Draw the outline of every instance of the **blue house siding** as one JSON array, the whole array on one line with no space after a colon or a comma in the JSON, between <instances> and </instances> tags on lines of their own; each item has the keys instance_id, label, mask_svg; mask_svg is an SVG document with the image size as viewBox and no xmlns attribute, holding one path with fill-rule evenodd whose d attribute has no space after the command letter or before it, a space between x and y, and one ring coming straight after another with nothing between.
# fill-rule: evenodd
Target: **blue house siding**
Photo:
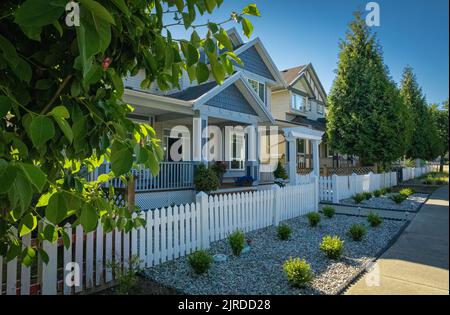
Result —
<instances>
[{"instance_id":1,"label":"blue house siding","mask_svg":"<svg viewBox=\"0 0 450 315\"><path fill-rule=\"evenodd\" d=\"M233 84L227 88L207 102L208 105L220 108L237 112L245 113L246 114L257 115L257 114L236 86Z\"/></svg>"},{"instance_id":2,"label":"blue house siding","mask_svg":"<svg viewBox=\"0 0 450 315\"><path fill-rule=\"evenodd\" d=\"M249 71L262 76L271 80L275 80L270 71L262 59L254 46L249 48L237 56L243 61L243 66L245 70Z\"/></svg>"}]
</instances>

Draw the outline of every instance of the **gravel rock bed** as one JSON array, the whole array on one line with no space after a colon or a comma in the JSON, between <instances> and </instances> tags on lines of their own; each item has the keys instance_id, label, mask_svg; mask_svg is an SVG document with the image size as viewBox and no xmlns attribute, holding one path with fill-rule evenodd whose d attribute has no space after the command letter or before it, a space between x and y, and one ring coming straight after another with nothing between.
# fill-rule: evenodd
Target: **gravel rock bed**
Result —
<instances>
[{"instance_id":1,"label":"gravel rock bed","mask_svg":"<svg viewBox=\"0 0 450 315\"><path fill-rule=\"evenodd\" d=\"M310 228L306 217L301 217L283 222L290 225L292 229L291 239L287 241L278 240L276 230L273 226L247 233L246 238L252 239L252 247L251 251L238 257L233 257L227 240L211 243L210 254L223 253L229 255L226 262L214 263L208 273L200 276L194 274L190 268L185 257L150 268L145 271L145 277L151 280L176 289L184 293L206 295L210 294L259 295L303 295L336 294L340 287L348 281L353 279L361 269L362 265L375 257L398 232L405 222L401 221L385 220L379 228L368 228L368 233L362 242L354 242L347 235L348 228L353 224L359 223L368 226L366 218L350 216L336 215L331 219L323 217L318 227ZM291 288L282 270L282 264L290 257L296 257L305 258L312 268L316 276L310 285L301 289ZM324 235L339 235L345 242L344 256L338 261L329 260L318 248Z\"/></svg>"},{"instance_id":2,"label":"gravel rock bed","mask_svg":"<svg viewBox=\"0 0 450 315\"><path fill-rule=\"evenodd\" d=\"M409 211L416 211L426 200L429 195L417 193L410 196L404 201L400 204L397 204L389 198L391 196L395 194L389 194L385 196L378 197L374 197L369 200L365 200L359 204L356 204L352 198L345 199L340 201L341 204L361 206L374 208L387 209Z\"/></svg>"}]
</instances>

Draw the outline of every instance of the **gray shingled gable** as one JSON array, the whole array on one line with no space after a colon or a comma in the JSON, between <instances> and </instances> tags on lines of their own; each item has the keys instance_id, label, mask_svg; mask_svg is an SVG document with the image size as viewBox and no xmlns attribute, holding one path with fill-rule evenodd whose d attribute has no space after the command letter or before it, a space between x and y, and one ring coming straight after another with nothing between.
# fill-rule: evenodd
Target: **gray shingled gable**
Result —
<instances>
[{"instance_id":1,"label":"gray shingled gable","mask_svg":"<svg viewBox=\"0 0 450 315\"><path fill-rule=\"evenodd\" d=\"M244 69L274 81L276 81L269 69L259 54L254 45L244 51L237 56L242 60Z\"/></svg>"},{"instance_id":2,"label":"gray shingled gable","mask_svg":"<svg viewBox=\"0 0 450 315\"><path fill-rule=\"evenodd\" d=\"M211 90L218 85L216 81L212 81L207 83L195 86L188 88L187 89L177 93L169 95L167 96L169 97L178 99L188 101L196 100L197 99Z\"/></svg>"},{"instance_id":3,"label":"gray shingled gable","mask_svg":"<svg viewBox=\"0 0 450 315\"><path fill-rule=\"evenodd\" d=\"M249 103L236 86L234 83L205 103L208 104L206 105L222 108L224 109L242 113L249 114L257 116L258 115Z\"/></svg>"}]
</instances>

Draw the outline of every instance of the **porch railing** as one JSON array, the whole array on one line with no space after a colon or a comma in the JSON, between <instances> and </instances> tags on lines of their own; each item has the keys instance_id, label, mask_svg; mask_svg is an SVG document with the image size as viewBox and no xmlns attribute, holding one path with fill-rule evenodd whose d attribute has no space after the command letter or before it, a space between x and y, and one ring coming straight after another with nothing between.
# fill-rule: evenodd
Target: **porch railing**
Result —
<instances>
[{"instance_id":1,"label":"porch railing","mask_svg":"<svg viewBox=\"0 0 450 315\"><path fill-rule=\"evenodd\" d=\"M131 170L135 176L135 192L168 190L175 189L186 189L193 188L193 173L194 167L192 162L171 162L165 161L160 163L160 172L155 176L153 176L150 170L143 167ZM108 184L118 188L124 188L125 184L118 178L114 178ZM110 164L104 164L97 172L98 176L102 173L108 173L110 169Z\"/></svg>"}]
</instances>

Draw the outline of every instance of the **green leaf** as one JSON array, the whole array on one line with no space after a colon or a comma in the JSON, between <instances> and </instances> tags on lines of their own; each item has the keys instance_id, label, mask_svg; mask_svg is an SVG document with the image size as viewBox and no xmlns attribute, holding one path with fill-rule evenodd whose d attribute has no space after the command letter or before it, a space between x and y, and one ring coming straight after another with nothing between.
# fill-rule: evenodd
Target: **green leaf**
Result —
<instances>
[{"instance_id":1,"label":"green leaf","mask_svg":"<svg viewBox=\"0 0 450 315\"><path fill-rule=\"evenodd\" d=\"M92 205L88 205L82 209L80 218L80 222L83 227L85 233L88 233L95 230L97 226L98 222L98 216L95 209Z\"/></svg>"},{"instance_id":2,"label":"green leaf","mask_svg":"<svg viewBox=\"0 0 450 315\"><path fill-rule=\"evenodd\" d=\"M52 243L55 243L58 239L58 234L57 230L54 225L48 224L47 224L44 229L43 233L44 239Z\"/></svg>"},{"instance_id":3,"label":"green leaf","mask_svg":"<svg viewBox=\"0 0 450 315\"><path fill-rule=\"evenodd\" d=\"M62 233L62 238L64 246L67 249L69 249L71 243L71 239L67 232L63 230L62 229L61 235Z\"/></svg>"},{"instance_id":4,"label":"green leaf","mask_svg":"<svg viewBox=\"0 0 450 315\"><path fill-rule=\"evenodd\" d=\"M30 205L33 193L31 184L30 183L24 172L18 170L17 175L12 186L12 188L9 192L10 201L11 201L13 209L13 217L17 220L22 216L24 212Z\"/></svg>"},{"instance_id":5,"label":"green leaf","mask_svg":"<svg viewBox=\"0 0 450 315\"><path fill-rule=\"evenodd\" d=\"M39 147L44 144L49 140L53 138L55 134L54 126L52 120L45 116L39 115L41 116L34 117L31 122L29 129L30 131L29 135L35 147Z\"/></svg>"},{"instance_id":6,"label":"green leaf","mask_svg":"<svg viewBox=\"0 0 450 315\"><path fill-rule=\"evenodd\" d=\"M108 174L102 174L99 176L98 177L96 181L102 183L107 182L109 181L109 177Z\"/></svg>"},{"instance_id":7,"label":"green leaf","mask_svg":"<svg viewBox=\"0 0 450 315\"><path fill-rule=\"evenodd\" d=\"M255 16L260 16L260 13L256 5L257 4L250 4L242 10L242 14L245 14Z\"/></svg>"},{"instance_id":8,"label":"green leaf","mask_svg":"<svg viewBox=\"0 0 450 315\"><path fill-rule=\"evenodd\" d=\"M48 264L49 260L49 256L48 255L42 248L38 248L38 252L42 260L45 264Z\"/></svg>"},{"instance_id":9,"label":"green leaf","mask_svg":"<svg viewBox=\"0 0 450 315\"><path fill-rule=\"evenodd\" d=\"M250 37L253 31L253 26L251 22L246 18L242 18L242 25L244 33L247 38L251 38Z\"/></svg>"},{"instance_id":10,"label":"green leaf","mask_svg":"<svg viewBox=\"0 0 450 315\"><path fill-rule=\"evenodd\" d=\"M215 58L209 58L211 66L212 73L216 81L220 84L224 81L226 75L224 66L214 57Z\"/></svg>"},{"instance_id":11,"label":"green leaf","mask_svg":"<svg viewBox=\"0 0 450 315\"><path fill-rule=\"evenodd\" d=\"M55 115L54 119L65 136L69 141L71 143L73 142L73 138L74 138L72 129L71 128L67 121L59 117L56 117Z\"/></svg>"},{"instance_id":12,"label":"green leaf","mask_svg":"<svg viewBox=\"0 0 450 315\"><path fill-rule=\"evenodd\" d=\"M3 96L0 96L0 118L4 117L8 112L11 108L11 99L10 101L9 97L5 96L1 95Z\"/></svg>"},{"instance_id":13,"label":"green leaf","mask_svg":"<svg viewBox=\"0 0 450 315\"><path fill-rule=\"evenodd\" d=\"M199 62L196 69L196 74L198 83L200 84L207 81L209 79L209 75L210 73L208 68L206 65L206 64Z\"/></svg>"},{"instance_id":14,"label":"green leaf","mask_svg":"<svg viewBox=\"0 0 450 315\"><path fill-rule=\"evenodd\" d=\"M29 247L24 248L21 255L22 261L22 262L25 266L30 267L36 257L36 252L32 247L28 246Z\"/></svg>"},{"instance_id":15,"label":"green leaf","mask_svg":"<svg viewBox=\"0 0 450 315\"><path fill-rule=\"evenodd\" d=\"M113 25L115 25L115 23L114 19L107 9L97 2L92 0L79 0L79 1L82 5L83 6L79 9L82 10L84 6L85 7L93 14L98 18Z\"/></svg>"},{"instance_id":16,"label":"green leaf","mask_svg":"<svg viewBox=\"0 0 450 315\"><path fill-rule=\"evenodd\" d=\"M129 16L130 14L130 12L127 5L126 4L124 0L112 0L112 1L125 15Z\"/></svg>"},{"instance_id":17,"label":"green leaf","mask_svg":"<svg viewBox=\"0 0 450 315\"><path fill-rule=\"evenodd\" d=\"M17 173L17 168L3 160L0 160L0 161L4 161L0 163L0 179L1 177L0 184L0 194L8 192L11 188L13 183L15 180ZM7 166L4 166L6 162Z\"/></svg>"},{"instance_id":18,"label":"green leaf","mask_svg":"<svg viewBox=\"0 0 450 315\"><path fill-rule=\"evenodd\" d=\"M19 227L19 236L21 237L27 234L32 232L37 226L37 217L30 213L28 213L20 220Z\"/></svg>"},{"instance_id":19,"label":"green leaf","mask_svg":"<svg viewBox=\"0 0 450 315\"><path fill-rule=\"evenodd\" d=\"M19 243L18 242L15 242L11 243L6 255L6 261L9 262L18 256L21 252L21 247Z\"/></svg>"},{"instance_id":20,"label":"green leaf","mask_svg":"<svg viewBox=\"0 0 450 315\"><path fill-rule=\"evenodd\" d=\"M55 192L48 192L50 193L42 194L40 197L36 206L36 207L40 207L47 206L50 198L54 193Z\"/></svg>"},{"instance_id":21,"label":"green leaf","mask_svg":"<svg viewBox=\"0 0 450 315\"><path fill-rule=\"evenodd\" d=\"M22 81L29 83L31 79L32 75L32 71L30 66L25 60L18 56L17 52L13 44L4 36L0 35L0 51L3 51L3 57L7 62L10 67L16 76Z\"/></svg>"},{"instance_id":22,"label":"green leaf","mask_svg":"<svg viewBox=\"0 0 450 315\"><path fill-rule=\"evenodd\" d=\"M233 51L233 47L231 42L226 31L222 28L221 28L219 32L213 36L218 40L221 45L219 48L223 48L224 47L229 51Z\"/></svg>"},{"instance_id":23,"label":"green leaf","mask_svg":"<svg viewBox=\"0 0 450 315\"><path fill-rule=\"evenodd\" d=\"M117 74L113 68L109 68L108 70L108 74L109 74L113 84L118 96L120 97L123 95L124 89L123 81L121 77Z\"/></svg>"},{"instance_id":24,"label":"green leaf","mask_svg":"<svg viewBox=\"0 0 450 315\"><path fill-rule=\"evenodd\" d=\"M30 28L37 28L54 23L64 13L65 7L67 1L63 0L55 0L51 1L47 0L28 0L23 3L20 6L15 12L15 18L14 22L22 26Z\"/></svg>"},{"instance_id":25,"label":"green leaf","mask_svg":"<svg viewBox=\"0 0 450 315\"><path fill-rule=\"evenodd\" d=\"M49 113L49 115L51 115L65 119L68 119L70 116L69 112L65 106L61 105L52 109Z\"/></svg>"},{"instance_id":26,"label":"green leaf","mask_svg":"<svg viewBox=\"0 0 450 315\"><path fill-rule=\"evenodd\" d=\"M119 176L126 173L131 169L133 161L133 151L126 145L116 140L112 143L111 152L111 165L115 176Z\"/></svg>"},{"instance_id":27,"label":"green leaf","mask_svg":"<svg viewBox=\"0 0 450 315\"><path fill-rule=\"evenodd\" d=\"M216 0L205 0L206 10L207 8L208 13L212 13L214 9L214 8L216 5Z\"/></svg>"},{"instance_id":28,"label":"green leaf","mask_svg":"<svg viewBox=\"0 0 450 315\"><path fill-rule=\"evenodd\" d=\"M66 217L68 209L68 204L67 200L62 192L57 192L50 197L45 213L46 218L52 223L56 225L60 223Z\"/></svg>"},{"instance_id":29,"label":"green leaf","mask_svg":"<svg viewBox=\"0 0 450 315\"><path fill-rule=\"evenodd\" d=\"M24 163L20 164L25 174L29 180L37 190L39 193L43 191L42 190L46 182L46 174L37 166L30 164L29 164Z\"/></svg>"}]
</instances>

